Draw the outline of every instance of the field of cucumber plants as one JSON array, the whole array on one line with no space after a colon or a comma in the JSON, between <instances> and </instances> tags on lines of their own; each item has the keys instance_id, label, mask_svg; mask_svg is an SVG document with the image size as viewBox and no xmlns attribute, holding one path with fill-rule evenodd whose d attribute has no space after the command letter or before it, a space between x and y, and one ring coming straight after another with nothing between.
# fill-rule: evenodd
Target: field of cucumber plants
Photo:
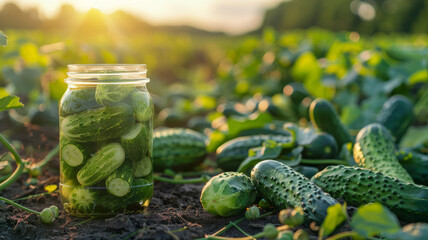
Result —
<instances>
[{"instance_id":1,"label":"field of cucumber plants","mask_svg":"<svg viewBox=\"0 0 428 240\"><path fill-rule=\"evenodd\" d=\"M0 34L1 53L0 98L0 239L319 239L371 239L414 240L428 239L428 36L377 35L369 38L353 33L334 33L318 29L280 33L267 28L261 36L249 36L232 39L208 40L201 37L158 35L156 39L174 52L163 64L152 59L165 59L164 51L152 51L152 58L142 58L141 53L157 47L140 36L142 45L137 47L137 39L127 43L136 51L128 51L104 42L81 44L66 42L51 43L57 38L17 31L8 34L9 45L4 35ZM100 85L85 89L77 88L64 94L67 63L136 63L135 61L147 61L151 81L146 88ZM196 41L203 44L207 49L197 47Z\"/></svg>"}]
</instances>

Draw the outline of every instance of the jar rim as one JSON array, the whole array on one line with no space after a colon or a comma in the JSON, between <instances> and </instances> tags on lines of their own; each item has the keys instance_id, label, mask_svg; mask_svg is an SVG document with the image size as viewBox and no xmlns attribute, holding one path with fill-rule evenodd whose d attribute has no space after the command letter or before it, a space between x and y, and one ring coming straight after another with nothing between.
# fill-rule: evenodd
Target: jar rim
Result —
<instances>
[{"instance_id":1,"label":"jar rim","mask_svg":"<svg viewBox=\"0 0 428 240\"><path fill-rule=\"evenodd\" d=\"M146 77L147 72L147 68L146 64L69 64L67 73L68 77L65 81L66 83L79 84L115 84L119 83L124 84L133 84L146 83L150 81L150 79Z\"/></svg>"}]
</instances>

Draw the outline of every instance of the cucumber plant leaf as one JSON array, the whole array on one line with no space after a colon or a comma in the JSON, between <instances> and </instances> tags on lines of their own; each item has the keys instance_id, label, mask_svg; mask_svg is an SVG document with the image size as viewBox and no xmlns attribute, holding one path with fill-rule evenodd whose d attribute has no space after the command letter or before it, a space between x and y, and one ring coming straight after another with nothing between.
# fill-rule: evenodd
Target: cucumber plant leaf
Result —
<instances>
[{"instance_id":1,"label":"cucumber plant leaf","mask_svg":"<svg viewBox=\"0 0 428 240\"><path fill-rule=\"evenodd\" d=\"M282 148L281 144L277 144L275 141L271 140L266 140L261 147L258 147L250 149L248 157L242 162L238 169L238 172L242 172L248 175L251 171L252 169L255 165L263 160L270 159L274 159L278 158L281 153L282 149Z\"/></svg>"},{"instance_id":2,"label":"cucumber plant leaf","mask_svg":"<svg viewBox=\"0 0 428 240\"><path fill-rule=\"evenodd\" d=\"M343 206L339 203L332 206L328 207L327 211L327 215L323 222L321 226L320 233L323 237L326 236L330 235L339 225L345 221L348 217L346 209L346 202Z\"/></svg>"},{"instance_id":3,"label":"cucumber plant leaf","mask_svg":"<svg viewBox=\"0 0 428 240\"><path fill-rule=\"evenodd\" d=\"M399 232L401 229L397 218L390 210L379 203L372 203L359 207L356 212L353 216L350 223L352 229L362 236L368 238L381 234L393 234Z\"/></svg>"},{"instance_id":4,"label":"cucumber plant leaf","mask_svg":"<svg viewBox=\"0 0 428 240\"><path fill-rule=\"evenodd\" d=\"M4 111L4 110L20 108L24 106L19 100L20 98L16 96L3 96L5 97L0 97L0 111Z\"/></svg>"}]
</instances>

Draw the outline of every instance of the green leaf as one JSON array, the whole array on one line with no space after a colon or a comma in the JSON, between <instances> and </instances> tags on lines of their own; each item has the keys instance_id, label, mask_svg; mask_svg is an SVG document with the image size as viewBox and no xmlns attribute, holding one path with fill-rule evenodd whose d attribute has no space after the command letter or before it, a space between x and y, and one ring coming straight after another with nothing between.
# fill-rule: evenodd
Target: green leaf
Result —
<instances>
[{"instance_id":1,"label":"green leaf","mask_svg":"<svg viewBox=\"0 0 428 240\"><path fill-rule=\"evenodd\" d=\"M421 70L417 72L416 72L409 77L408 81L409 85L413 85L419 83L427 82L428 80L428 70L424 69L425 70Z\"/></svg>"},{"instance_id":2,"label":"green leaf","mask_svg":"<svg viewBox=\"0 0 428 240\"><path fill-rule=\"evenodd\" d=\"M329 235L344 221L348 218L346 208L346 202L343 206L338 203L329 207L327 210L327 215L322 224L321 227L320 233L323 232L323 236L325 236Z\"/></svg>"},{"instance_id":3,"label":"green leaf","mask_svg":"<svg viewBox=\"0 0 428 240\"><path fill-rule=\"evenodd\" d=\"M0 32L0 45L4 47L7 45L7 36Z\"/></svg>"},{"instance_id":4,"label":"green leaf","mask_svg":"<svg viewBox=\"0 0 428 240\"><path fill-rule=\"evenodd\" d=\"M14 108L20 108L24 106L19 100L21 98L14 96L6 96L0 98L0 111L2 111Z\"/></svg>"},{"instance_id":5,"label":"green leaf","mask_svg":"<svg viewBox=\"0 0 428 240\"><path fill-rule=\"evenodd\" d=\"M372 237L381 234L390 234L397 233L401 229L397 218L390 210L379 203L371 203L366 205L359 207L356 212L353 216L350 223L351 227L355 231L359 234L365 237Z\"/></svg>"},{"instance_id":6,"label":"green leaf","mask_svg":"<svg viewBox=\"0 0 428 240\"><path fill-rule=\"evenodd\" d=\"M270 159L274 159L278 158L281 153L282 149L282 148L281 144L277 144L274 140L268 140L264 142L262 147L253 148L249 150L249 152L248 156L240 165L237 171L242 172L249 175L250 172L255 165L263 160Z\"/></svg>"},{"instance_id":7,"label":"green leaf","mask_svg":"<svg viewBox=\"0 0 428 240\"><path fill-rule=\"evenodd\" d=\"M387 234L380 234L387 239L394 240L424 240L428 239L428 224L426 223L413 223L405 226L404 226L402 230L396 233L391 234L385 233Z\"/></svg>"}]
</instances>

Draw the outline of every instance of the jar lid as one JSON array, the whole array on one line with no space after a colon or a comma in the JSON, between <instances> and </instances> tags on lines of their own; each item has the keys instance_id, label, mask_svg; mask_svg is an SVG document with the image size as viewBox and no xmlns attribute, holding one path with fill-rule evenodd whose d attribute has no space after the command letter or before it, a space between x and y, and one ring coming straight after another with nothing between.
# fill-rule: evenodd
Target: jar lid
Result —
<instances>
[{"instance_id":1,"label":"jar lid","mask_svg":"<svg viewBox=\"0 0 428 240\"><path fill-rule=\"evenodd\" d=\"M73 64L68 66L68 71L67 73L68 77L65 81L66 83L79 84L133 84L146 83L150 81L150 79L146 77L147 71L146 64Z\"/></svg>"}]
</instances>

